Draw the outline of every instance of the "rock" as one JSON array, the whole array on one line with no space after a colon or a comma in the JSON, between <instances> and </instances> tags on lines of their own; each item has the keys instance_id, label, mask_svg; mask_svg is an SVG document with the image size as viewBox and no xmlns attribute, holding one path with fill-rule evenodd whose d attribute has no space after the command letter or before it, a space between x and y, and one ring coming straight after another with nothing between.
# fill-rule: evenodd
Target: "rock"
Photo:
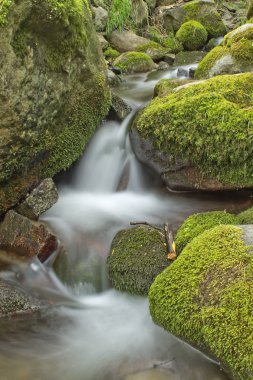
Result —
<instances>
[{"instance_id":1,"label":"rock","mask_svg":"<svg viewBox=\"0 0 253 380\"><path fill-rule=\"evenodd\" d=\"M247 96L253 90L253 73L228 76L219 76L205 81L189 83L188 85L176 88L164 98L155 98L139 115L135 121L131 135L132 142L134 150L140 160L158 171L169 188L177 190L183 190L187 189L209 191L240 189L248 189L253 187L253 181L251 143L248 137L253 131L251 126L252 110L252 103L251 98ZM240 141L239 146L235 143L239 137ZM245 124L249 128L246 133Z\"/></svg>"},{"instance_id":2,"label":"rock","mask_svg":"<svg viewBox=\"0 0 253 380\"><path fill-rule=\"evenodd\" d=\"M111 87L112 86L117 86L121 83L121 79L111 70L108 70L107 73L108 77L108 81Z\"/></svg>"},{"instance_id":3,"label":"rock","mask_svg":"<svg viewBox=\"0 0 253 380\"><path fill-rule=\"evenodd\" d=\"M51 178L47 178L41 182L39 186L32 191L26 198L24 202L19 205L16 209L18 213L23 215L31 219L37 220L41 214L49 209L57 202L58 198L58 194L57 189L54 182Z\"/></svg>"},{"instance_id":4,"label":"rock","mask_svg":"<svg viewBox=\"0 0 253 380\"><path fill-rule=\"evenodd\" d=\"M227 225L235 225L240 224L237 217L234 214L228 213L225 211L214 211L210 212L206 212L194 214L188 217L183 223L177 232L175 239L177 254L180 254L187 244L192 241L195 237L199 235L205 231L222 224Z\"/></svg>"},{"instance_id":5,"label":"rock","mask_svg":"<svg viewBox=\"0 0 253 380\"><path fill-rule=\"evenodd\" d=\"M175 60L175 56L176 58L175 54L166 54L163 59L164 61L170 65L174 65L173 64Z\"/></svg>"},{"instance_id":6,"label":"rock","mask_svg":"<svg viewBox=\"0 0 253 380\"><path fill-rule=\"evenodd\" d=\"M153 10L156 6L157 0L145 0L145 1L150 9Z\"/></svg>"},{"instance_id":7,"label":"rock","mask_svg":"<svg viewBox=\"0 0 253 380\"><path fill-rule=\"evenodd\" d=\"M121 54L114 62L115 66L120 68L124 73L134 73L145 72L150 71L156 68L156 65L150 57L150 56L144 53L138 52L128 52Z\"/></svg>"},{"instance_id":8,"label":"rock","mask_svg":"<svg viewBox=\"0 0 253 380\"><path fill-rule=\"evenodd\" d=\"M205 47L205 51L209 51L208 52L215 48L217 46L221 45L221 44L223 41L223 37L218 37L220 38L214 38L210 39Z\"/></svg>"},{"instance_id":9,"label":"rock","mask_svg":"<svg viewBox=\"0 0 253 380\"><path fill-rule=\"evenodd\" d=\"M141 45L136 48L136 51L145 53L150 56L152 60L156 61L160 61L161 60L165 57L166 53L168 53L168 49L153 41L149 42L149 43Z\"/></svg>"},{"instance_id":10,"label":"rock","mask_svg":"<svg viewBox=\"0 0 253 380\"><path fill-rule=\"evenodd\" d=\"M104 51L104 55L106 59L106 60L110 62L110 66L114 60L119 56L120 56L120 53L116 50L110 47L109 47Z\"/></svg>"},{"instance_id":11,"label":"rock","mask_svg":"<svg viewBox=\"0 0 253 380\"><path fill-rule=\"evenodd\" d=\"M160 61L158 64L158 70L168 70L170 66L167 62L164 61Z\"/></svg>"},{"instance_id":12,"label":"rock","mask_svg":"<svg viewBox=\"0 0 253 380\"><path fill-rule=\"evenodd\" d=\"M253 258L252 254L253 236L253 226L237 226L221 225L206 231L194 238L184 249L174 263L157 277L150 289L149 295L150 311L154 322L161 326L174 335L209 354L220 363L231 379L238 379L251 380L253 375L253 354L252 350L253 338L252 334L253 312L253 295L252 291L253 283L252 272Z\"/></svg>"},{"instance_id":13,"label":"rock","mask_svg":"<svg viewBox=\"0 0 253 380\"><path fill-rule=\"evenodd\" d=\"M162 97L167 96L167 95L172 93L174 89L188 83L192 83L191 82L189 79L185 80L173 79L161 79L156 85L154 89L154 97L159 96L157 97Z\"/></svg>"},{"instance_id":14,"label":"rock","mask_svg":"<svg viewBox=\"0 0 253 380\"><path fill-rule=\"evenodd\" d=\"M140 226L131 229L120 231L113 240L110 253L107 260L108 271L109 277L114 287L119 290L129 292L135 294L147 295L149 288L156 276L170 264L170 262L167 257L166 250L164 244L165 240L163 232L157 230L149 227Z\"/></svg>"},{"instance_id":15,"label":"rock","mask_svg":"<svg viewBox=\"0 0 253 380\"><path fill-rule=\"evenodd\" d=\"M31 220L11 210L6 215L3 222L0 225L0 249L9 251L17 255L22 260L31 258L37 256L43 263L56 249L58 244L56 236L52 234L49 230L43 223L31 221Z\"/></svg>"},{"instance_id":16,"label":"rock","mask_svg":"<svg viewBox=\"0 0 253 380\"><path fill-rule=\"evenodd\" d=\"M195 75L195 79L209 78L217 75L226 74L234 74L242 72L249 72L253 70L253 24L245 24L233 31L229 33L225 36L223 46L218 46L209 52L205 58L200 63Z\"/></svg>"},{"instance_id":17,"label":"rock","mask_svg":"<svg viewBox=\"0 0 253 380\"><path fill-rule=\"evenodd\" d=\"M196 70L196 68L190 68L189 71L189 77L190 79L194 79L195 74Z\"/></svg>"},{"instance_id":18,"label":"rock","mask_svg":"<svg viewBox=\"0 0 253 380\"><path fill-rule=\"evenodd\" d=\"M112 103L111 108L120 120L123 120L132 110L131 106L124 101L119 95L113 94L112 95Z\"/></svg>"},{"instance_id":19,"label":"rock","mask_svg":"<svg viewBox=\"0 0 253 380\"><path fill-rule=\"evenodd\" d=\"M136 27L142 27L148 24L148 16L149 18L148 6L145 1L142 0L132 1L132 6L131 17Z\"/></svg>"},{"instance_id":20,"label":"rock","mask_svg":"<svg viewBox=\"0 0 253 380\"><path fill-rule=\"evenodd\" d=\"M108 14L107 10L106 10L100 6L96 7L92 7L92 11L94 15L94 24L97 32L103 32L106 30L106 26L108 18Z\"/></svg>"},{"instance_id":21,"label":"rock","mask_svg":"<svg viewBox=\"0 0 253 380\"><path fill-rule=\"evenodd\" d=\"M238 224L243 224L241 225L249 224L253 224L253 207L252 207L248 209L247 209L239 214L237 217L238 219Z\"/></svg>"},{"instance_id":22,"label":"rock","mask_svg":"<svg viewBox=\"0 0 253 380\"><path fill-rule=\"evenodd\" d=\"M109 108L110 98L106 80L106 69L102 54L87 6L80 8L70 0L64 1L64 6L57 0L53 2L33 0L27 0L18 3L8 1L9 6L5 13L0 10L0 117L1 121L0 132L0 214L15 205L44 178L51 177L57 172L67 167L82 154L85 146Z\"/></svg>"},{"instance_id":23,"label":"rock","mask_svg":"<svg viewBox=\"0 0 253 380\"><path fill-rule=\"evenodd\" d=\"M208 35L206 30L202 24L197 21L191 20L181 25L179 29L176 34L176 38L180 41L186 50L193 51L199 50L204 47L204 46L207 41L207 37Z\"/></svg>"},{"instance_id":24,"label":"rock","mask_svg":"<svg viewBox=\"0 0 253 380\"><path fill-rule=\"evenodd\" d=\"M114 74L119 75L123 74L122 73L122 71L120 67L116 66L111 66L111 70Z\"/></svg>"},{"instance_id":25,"label":"rock","mask_svg":"<svg viewBox=\"0 0 253 380\"><path fill-rule=\"evenodd\" d=\"M41 309L42 305L38 300L34 298L29 295L23 290L15 287L4 280L0 279L0 318L8 317L19 314L30 314L38 311Z\"/></svg>"},{"instance_id":26,"label":"rock","mask_svg":"<svg viewBox=\"0 0 253 380\"><path fill-rule=\"evenodd\" d=\"M107 49L109 47L109 43L101 33L96 34L98 35L98 39L101 47L103 51Z\"/></svg>"},{"instance_id":27,"label":"rock","mask_svg":"<svg viewBox=\"0 0 253 380\"><path fill-rule=\"evenodd\" d=\"M122 52L135 51L138 46L150 43L150 40L140 36L136 35L134 32L125 30L122 31L116 30L111 33L109 40L110 43L114 48L120 52Z\"/></svg>"},{"instance_id":28,"label":"rock","mask_svg":"<svg viewBox=\"0 0 253 380\"><path fill-rule=\"evenodd\" d=\"M173 66L181 66L193 64L201 62L206 55L208 53L201 51L183 51L176 54L176 55Z\"/></svg>"}]
</instances>

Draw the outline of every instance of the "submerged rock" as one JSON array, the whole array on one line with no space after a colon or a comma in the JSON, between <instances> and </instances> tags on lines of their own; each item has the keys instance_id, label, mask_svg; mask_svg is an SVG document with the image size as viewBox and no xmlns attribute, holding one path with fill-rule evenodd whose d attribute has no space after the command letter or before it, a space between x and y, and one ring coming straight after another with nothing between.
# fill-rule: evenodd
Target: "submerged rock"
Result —
<instances>
[{"instance_id":1,"label":"submerged rock","mask_svg":"<svg viewBox=\"0 0 253 380\"><path fill-rule=\"evenodd\" d=\"M199 82L195 82L176 88L169 94L162 98L155 98L139 115L135 122L131 135L134 149L139 159L159 172L168 187L173 189L218 190L246 188L253 188L252 155L252 145L248 137L253 131L251 126L252 114L252 100L247 94L251 93L253 88L253 75L249 73L230 76L222 76Z\"/></svg>"},{"instance_id":2,"label":"submerged rock","mask_svg":"<svg viewBox=\"0 0 253 380\"><path fill-rule=\"evenodd\" d=\"M35 222L11 210L6 215L3 222L0 225L0 248L15 254L19 258L22 260L28 260L35 256L37 256L43 263L57 248L58 244L56 236L52 234L44 224L40 222Z\"/></svg>"},{"instance_id":3,"label":"submerged rock","mask_svg":"<svg viewBox=\"0 0 253 380\"><path fill-rule=\"evenodd\" d=\"M0 117L1 121L0 132L0 214L13 206L43 179L52 176L61 169L66 168L81 155L85 146L109 108L110 98L106 78L106 70L100 46L93 26L88 3L80 0L52 1L25 0L20 2L7 1L0 11Z\"/></svg>"},{"instance_id":4,"label":"submerged rock","mask_svg":"<svg viewBox=\"0 0 253 380\"><path fill-rule=\"evenodd\" d=\"M170 263L167 257L165 246L165 238L163 232L149 227L140 226L131 229L120 231L113 240L110 253L107 260L108 270L109 277L114 287L119 290L135 294L147 295L148 291L156 276L167 267Z\"/></svg>"},{"instance_id":5,"label":"submerged rock","mask_svg":"<svg viewBox=\"0 0 253 380\"><path fill-rule=\"evenodd\" d=\"M58 194L57 189L54 182L51 178L47 178L41 182L39 186L32 191L26 198L24 202L20 204L17 209L18 213L23 215L31 219L37 220L41 214L49 209L57 202L58 198Z\"/></svg>"},{"instance_id":6,"label":"submerged rock","mask_svg":"<svg viewBox=\"0 0 253 380\"><path fill-rule=\"evenodd\" d=\"M150 289L149 295L150 311L154 322L158 324L173 334L203 351L208 353L218 360L232 379L238 379L251 380L253 376L253 354L252 350L253 338L253 332L252 328L253 318L252 267L253 263L252 246L253 242L252 235L253 226L248 226L246 230L242 227L228 226L224 225L215 227L199 235L188 244L173 264L157 277ZM251 238L249 232L251 228Z\"/></svg>"}]
</instances>

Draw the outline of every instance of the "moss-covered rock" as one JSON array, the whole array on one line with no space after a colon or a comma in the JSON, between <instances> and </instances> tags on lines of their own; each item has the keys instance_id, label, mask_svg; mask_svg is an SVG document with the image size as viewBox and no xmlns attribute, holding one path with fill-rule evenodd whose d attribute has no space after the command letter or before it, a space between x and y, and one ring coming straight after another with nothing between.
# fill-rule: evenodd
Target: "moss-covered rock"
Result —
<instances>
[{"instance_id":1,"label":"moss-covered rock","mask_svg":"<svg viewBox=\"0 0 253 380\"><path fill-rule=\"evenodd\" d=\"M136 49L137 52L141 52L145 53L150 56L152 60L157 61L161 60L166 54L170 52L170 49L167 49L159 44L153 41L149 41L151 42L145 44L139 45Z\"/></svg>"},{"instance_id":2,"label":"moss-covered rock","mask_svg":"<svg viewBox=\"0 0 253 380\"><path fill-rule=\"evenodd\" d=\"M195 76L196 79L209 78L216 75L225 74L230 74L242 72L249 72L253 70L253 24L245 24L225 36L223 46L218 46L211 50L199 65L196 71Z\"/></svg>"},{"instance_id":3,"label":"moss-covered rock","mask_svg":"<svg viewBox=\"0 0 253 380\"><path fill-rule=\"evenodd\" d=\"M166 254L164 234L156 229L148 227L136 227L136 228L120 231L115 237L112 243L110 255L108 257L107 261L109 277L114 287L119 290L129 292L135 294L147 295L148 291L156 276L160 273L170 264Z\"/></svg>"},{"instance_id":4,"label":"moss-covered rock","mask_svg":"<svg viewBox=\"0 0 253 380\"><path fill-rule=\"evenodd\" d=\"M207 36L208 36L207 32L203 25L197 21L191 20L182 25L176 34L176 38L180 41L186 50L190 50L191 51L201 49L205 44L207 40Z\"/></svg>"},{"instance_id":5,"label":"moss-covered rock","mask_svg":"<svg viewBox=\"0 0 253 380\"><path fill-rule=\"evenodd\" d=\"M157 66L156 65L153 61L148 54L140 52L127 52L122 54L114 61L114 65L120 68L124 73L145 72L149 71L155 68Z\"/></svg>"},{"instance_id":6,"label":"moss-covered rock","mask_svg":"<svg viewBox=\"0 0 253 380\"><path fill-rule=\"evenodd\" d=\"M238 220L236 216L232 214L228 213L224 211L215 211L211 212L199 213L192 215L187 218L177 232L175 239L177 249L177 253L180 253L188 243L192 241L195 237L199 235L205 231L210 229L218 225L224 224L228 225L230 224L234 225L238 224Z\"/></svg>"},{"instance_id":7,"label":"moss-covered rock","mask_svg":"<svg viewBox=\"0 0 253 380\"><path fill-rule=\"evenodd\" d=\"M167 95L172 93L174 89L181 86L191 82L191 80L185 79L187 80L175 79L161 79L156 85L154 89L154 97L162 97L160 98L167 96Z\"/></svg>"},{"instance_id":8,"label":"moss-covered rock","mask_svg":"<svg viewBox=\"0 0 253 380\"><path fill-rule=\"evenodd\" d=\"M239 214L237 217L238 219L238 224L253 224L253 207L247 209Z\"/></svg>"},{"instance_id":9,"label":"moss-covered rock","mask_svg":"<svg viewBox=\"0 0 253 380\"><path fill-rule=\"evenodd\" d=\"M139 159L155 168L162 176L168 186L175 189L182 188L207 190L247 188L253 188L252 146L250 137L253 133L252 119L253 117L252 98L247 95L252 93L253 87L253 77L252 73L245 74L221 76L177 88L170 94L162 98L156 98L141 112L134 125L135 129L132 133L134 148Z\"/></svg>"},{"instance_id":10,"label":"moss-covered rock","mask_svg":"<svg viewBox=\"0 0 253 380\"><path fill-rule=\"evenodd\" d=\"M17 203L21 198L43 178L50 177L60 170L67 167L80 156L98 124L107 112L110 102L109 92L106 81L104 59L93 26L87 2L82 0L42 0L25 0L21 2L12 1L7 8L1 8L0 15L2 20L0 30L0 75L1 79L0 94L1 99L0 112L1 123L0 130L0 213Z\"/></svg>"},{"instance_id":11,"label":"moss-covered rock","mask_svg":"<svg viewBox=\"0 0 253 380\"><path fill-rule=\"evenodd\" d=\"M174 263L156 278L149 291L150 311L154 321L168 331L204 351L210 354L218 360L231 376L232 379L252 380L253 374L253 354L252 350L253 338L253 295L252 291L253 281L252 275L253 261L252 250L243 242L243 232L239 227L222 225L215 227L198 236L189 243Z\"/></svg>"},{"instance_id":12,"label":"moss-covered rock","mask_svg":"<svg viewBox=\"0 0 253 380\"><path fill-rule=\"evenodd\" d=\"M105 57L108 61L112 61L114 60L120 56L120 54L117 50L112 48L113 47L109 47L104 51L104 55Z\"/></svg>"},{"instance_id":13,"label":"moss-covered rock","mask_svg":"<svg viewBox=\"0 0 253 380\"><path fill-rule=\"evenodd\" d=\"M170 32L166 37L162 39L162 42L163 46L167 48L169 53L177 54L183 50L183 46L181 42L178 40L174 34Z\"/></svg>"}]
</instances>

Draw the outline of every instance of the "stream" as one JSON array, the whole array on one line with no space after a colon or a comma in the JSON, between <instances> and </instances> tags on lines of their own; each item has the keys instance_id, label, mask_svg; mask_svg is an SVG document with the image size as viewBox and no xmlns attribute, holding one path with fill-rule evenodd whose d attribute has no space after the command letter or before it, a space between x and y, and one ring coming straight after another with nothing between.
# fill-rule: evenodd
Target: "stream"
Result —
<instances>
[{"instance_id":1,"label":"stream","mask_svg":"<svg viewBox=\"0 0 253 380\"><path fill-rule=\"evenodd\" d=\"M153 323L149 314L147 299L122 293L111 289L106 272L106 260L112 239L120 229L129 227L130 222L144 220L150 223L160 225L166 221L175 229L186 217L194 212L216 210L238 211L251 206L253 202L248 193L235 193L206 194L185 192L170 192L164 188L157 175L137 161L132 150L128 130L136 112L152 97L154 86L160 78L177 78L178 67L171 70L128 76L117 91L133 108L132 113L121 123L116 120L108 120L103 123L96 133L81 159L72 169L59 178L60 196L59 201L41 219L47 222L57 233L66 248L56 259L55 268L58 277L52 272L52 285L41 285L37 290L40 296L45 296L46 289L50 294L50 286L55 287L61 293L58 276L65 285L66 292L77 301L77 308L70 308L59 299L59 305L50 311L36 315L1 321L0 334L1 341L0 352L0 380L218 380L228 379L217 364L193 348L175 338ZM190 67L184 67L187 73ZM32 281L36 283L36 275Z\"/></svg>"}]
</instances>

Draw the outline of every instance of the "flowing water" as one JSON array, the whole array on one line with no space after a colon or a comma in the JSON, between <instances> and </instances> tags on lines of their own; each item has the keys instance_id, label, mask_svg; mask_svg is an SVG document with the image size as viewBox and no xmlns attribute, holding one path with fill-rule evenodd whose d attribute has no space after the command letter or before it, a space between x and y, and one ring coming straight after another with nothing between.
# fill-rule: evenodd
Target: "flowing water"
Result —
<instances>
[{"instance_id":1,"label":"flowing water","mask_svg":"<svg viewBox=\"0 0 253 380\"><path fill-rule=\"evenodd\" d=\"M174 228L188 215L197 211L220 209L234 210L249 206L252 202L251 198L244 194L227 194L218 196L213 194L173 193L164 190L157 176L137 161L133 153L128 133L128 128L136 112L152 95L154 85L160 77L177 77L177 68L163 72L129 76L118 91L133 107L132 113L121 123L111 120L106 122L100 127L82 158L69 175L61 181L60 200L43 218L59 235L66 248L66 252L61 252L55 263L55 267L59 276L66 286L63 290L62 285L51 269L42 268L35 262L29 267L27 284L31 290L35 287L42 297L54 294L59 303L66 304L52 310L49 314L2 321L0 327L1 344L0 351L0 380L158 380L162 379L173 380L223 380L228 379L216 363L153 324L148 309L147 299L120 293L110 288L106 273L105 263L112 239L118 230L128 227L131 221L145 221L158 225L167 220ZM77 308L67 308L69 298Z\"/></svg>"}]
</instances>

